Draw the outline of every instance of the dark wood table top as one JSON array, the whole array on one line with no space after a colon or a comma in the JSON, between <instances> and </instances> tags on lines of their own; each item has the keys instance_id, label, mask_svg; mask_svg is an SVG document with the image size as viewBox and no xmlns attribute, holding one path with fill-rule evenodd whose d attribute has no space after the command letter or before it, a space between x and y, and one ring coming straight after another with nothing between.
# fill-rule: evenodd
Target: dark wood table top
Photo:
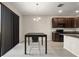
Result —
<instances>
[{"instance_id":1,"label":"dark wood table top","mask_svg":"<svg viewBox=\"0 0 79 59\"><path fill-rule=\"evenodd\" d=\"M45 35L47 34L41 33L28 33L25 35Z\"/></svg>"}]
</instances>

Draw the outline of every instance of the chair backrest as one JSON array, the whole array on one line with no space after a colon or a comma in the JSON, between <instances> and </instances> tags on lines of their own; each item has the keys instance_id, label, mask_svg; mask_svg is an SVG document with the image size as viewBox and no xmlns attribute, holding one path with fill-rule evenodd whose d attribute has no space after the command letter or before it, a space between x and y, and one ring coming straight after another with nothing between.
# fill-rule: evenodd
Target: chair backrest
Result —
<instances>
[{"instance_id":1,"label":"chair backrest","mask_svg":"<svg viewBox=\"0 0 79 59\"><path fill-rule=\"evenodd\" d=\"M39 38L37 37L32 37L32 42L39 42Z\"/></svg>"}]
</instances>

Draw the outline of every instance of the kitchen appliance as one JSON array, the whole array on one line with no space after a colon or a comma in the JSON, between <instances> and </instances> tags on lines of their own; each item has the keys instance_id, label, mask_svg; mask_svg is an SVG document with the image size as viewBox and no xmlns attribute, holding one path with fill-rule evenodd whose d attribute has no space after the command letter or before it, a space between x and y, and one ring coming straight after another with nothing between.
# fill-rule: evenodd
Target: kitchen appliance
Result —
<instances>
[{"instance_id":1,"label":"kitchen appliance","mask_svg":"<svg viewBox=\"0 0 79 59\"><path fill-rule=\"evenodd\" d=\"M63 34L64 30L62 29L57 29L56 32L57 33L59 34L59 40L57 41L62 42L63 42L64 35Z\"/></svg>"}]
</instances>

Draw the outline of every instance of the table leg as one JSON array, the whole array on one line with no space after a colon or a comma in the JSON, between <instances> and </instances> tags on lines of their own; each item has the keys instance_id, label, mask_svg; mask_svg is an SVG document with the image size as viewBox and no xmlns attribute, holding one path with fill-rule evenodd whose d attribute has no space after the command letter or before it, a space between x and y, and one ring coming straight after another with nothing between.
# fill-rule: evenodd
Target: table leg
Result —
<instances>
[{"instance_id":1,"label":"table leg","mask_svg":"<svg viewBox=\"0 0 79 59\"><path fill-rule=\"evenodd\" d=\"M45 54L47 54L47 35L45 38Z\"/></svg>"},{"instance_id":2,"label":"table leg","mask_svg":"<svg viewBox=\"0 0 79 59\"><path fill-rule=\"evenodd\" d=\"M25 55L26 53L26 36L25 38Z\"/></svg>"},{"instance_id":3,"label":"table leg","mask_svg":"<svg viewBox=\"0 0 79 59\"><path fill-rule=\"evenodd\" d=\"M30 37L28 37L28 45L30 45Z\"/></svg>"},{"instance_id":4,"label":"table leg","mask_svg":"<svg viewBox=\"0 0 79 59\"><path fill-rule=\"evenodd\" d=\"M42 42L41 40L43 46L43 36L42 38Z\"/></svg>"}]
</instances>

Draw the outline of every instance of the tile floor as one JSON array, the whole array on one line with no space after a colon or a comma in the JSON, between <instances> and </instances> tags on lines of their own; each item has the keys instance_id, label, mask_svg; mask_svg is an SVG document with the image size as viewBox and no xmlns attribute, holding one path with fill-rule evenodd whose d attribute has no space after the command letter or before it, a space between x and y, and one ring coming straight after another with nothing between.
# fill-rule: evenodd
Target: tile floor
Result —
<instances>
[{"instance_id":1,"label":"tile floor","mask_svg":"<svg viewBox=\"0 0 79 59\"><path fill-rule=\"evenodd\" d=\"M4 55L1 57L77 57L65 49L63 47L63 43L61 42L52 42L50 39L48 42L48 54L46 55L44 51L44 45L42 46L41 44L35 43L31 43L31 46L28 46L27 53L27 55L24 54L24 42L20 43L17 45ZM40 46L41 49L39 49ZM38 47L38 45L39 45L39 46Z\"/></svg>"}]
</instances>

